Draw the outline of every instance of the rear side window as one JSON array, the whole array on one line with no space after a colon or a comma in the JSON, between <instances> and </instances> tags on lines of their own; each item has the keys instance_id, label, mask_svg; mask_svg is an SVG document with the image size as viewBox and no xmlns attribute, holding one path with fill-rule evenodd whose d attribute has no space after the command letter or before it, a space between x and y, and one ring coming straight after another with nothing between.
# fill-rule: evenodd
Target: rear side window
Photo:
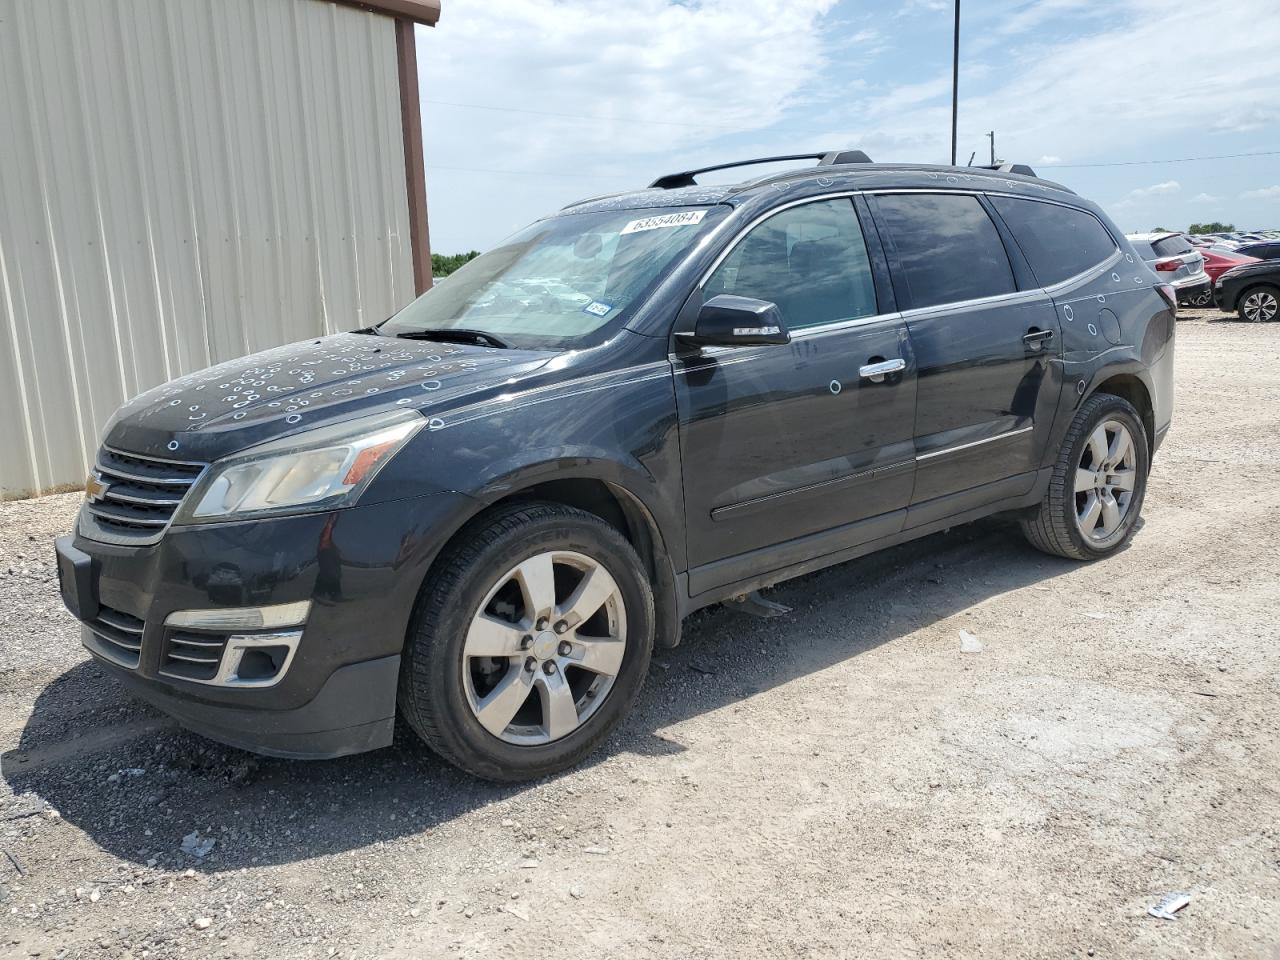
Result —
<instances>
[{"instance_id":1,"label":"rear side window","mask_svg":"<svg viewBox=\"0 0 1280 960\"><path fill-rule=\"evenodd\" d=\"M962 195L901 194L877 196L876 201L896 250L899 264L909 287L912 306L916 308L1012 293L1015 289L1014 278L1006 252L995 226L976 197Z\"/></svg>"},{"instance_id":2,"label":"rear side window","mask_svg":"<svg viewBox=\"0 0 1280 960\"><path fill-rule=\"evenodd\" d=\"M1152 246L1156 254L1160 257L1178 256L1194 251L1193 247L1187 239L1181 235L1174 235L1158 239L1152 242Z\"/></svg>"},{"instance_id":3,"label":"rear side window","mask_svg":"<svg viewBox=\"0 0 1280 960\"><path fill-rule=\"evenodd\" d=\"M779 212L751 230L717 269L704 287L704 299L724 293L771 301L778 306L788 327L796 329L876 314L877 304L868 256L858 217L849 198L808 203Z\"/></svg>"},{"instance_id":4,"label":"rear side window","mask_svg":"<svg viewBox=\"0 0 1280 960\"><path fill-rule=\"evenodd\" d=\"M1115 240L1099 220L1087 212L1061 205L993 195L990 200L1007 224L1041 286L1050 286L1094 268L1112 256L1117 248Z\"/></svg>"}]
</instances>

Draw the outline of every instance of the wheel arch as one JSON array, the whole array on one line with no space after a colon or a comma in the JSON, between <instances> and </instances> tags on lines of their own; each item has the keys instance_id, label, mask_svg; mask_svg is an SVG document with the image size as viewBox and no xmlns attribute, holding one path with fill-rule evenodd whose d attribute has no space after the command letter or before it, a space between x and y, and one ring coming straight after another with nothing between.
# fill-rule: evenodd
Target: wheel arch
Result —
<instances>
[{"instance_id":1,"label":"wheel arch","mask_svg":"<svg viewBox=\"0 0 1280 960\"><path fill-rule=\"evenodd\" d=\"M1099 382L1087 392L1082 400L1097 394L1102 393L1118 396L1130 403L1138 412L1147 438L1148 450L1154 452L1156 444L1156 430L1154 406L1150 388L1141 378L1132 373L1108 373L1104 371Z\"/></svg>"},{"instance_id":2,"label":"wheel arch","mask_svg":"<svg viewBox=\"0 0 1280 960\"><path fill-rule=\"evenodd\" d=\"M1261 279L1242 286L1234 296L1232 308L1232 312L1239 311L1244 300L1250 293L1260 288L1269 288L1280 293L1280 281L1269 279Z\"/></svg>"},{"instance_id":3,"label":"wheel arch","mask_svg":"<svg viewBox=\"0 0 1280 960\"><path fill-rule=\"evenodd\" d=\"M674 563L661 527L649 505L626 484L588 473L540 479L548 471L535 469L523 472L523 479L492 484L473 496L476 508L461 521L440 548L424 573L422 587L429 583L442 558L456 542L468 536L473 528L495 510L516 503L554 503L582 510L598 517L619 531L633 546L649 574L655 605L655 646L668 648L678 645L681 633L681 620Z\"/></svg>"}]
</instances>

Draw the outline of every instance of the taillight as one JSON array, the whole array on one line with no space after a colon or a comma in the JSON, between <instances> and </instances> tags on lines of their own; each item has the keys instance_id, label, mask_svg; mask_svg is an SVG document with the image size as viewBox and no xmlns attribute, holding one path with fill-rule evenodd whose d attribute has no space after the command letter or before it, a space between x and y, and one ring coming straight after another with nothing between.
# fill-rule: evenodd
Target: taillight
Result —
<instances>
[{"instance_id":1,"label":"taillight","mask_svg":"<svg viewBox=\"0 0 1280 960\"><path fill-rule=\"evenodd\" d=\"M1155 270L1159 272L1176 272L1179 268L1183 266L1183 261L1179 258L1175 257L1157 261L1155 265Z\"/></svg>"},{"instance_id":2,"label":"taillight","mask_svg":"<svg viewBox=\"0 0 1280 960\"><path fill-rule=\"evenodd\" d=\"M1176 314L1177 310L1177 294L1176 289L1173 285L1165 283L1156 284L1156 289L1168 304L1170 311Z\"/></svg>"}]
</instances>

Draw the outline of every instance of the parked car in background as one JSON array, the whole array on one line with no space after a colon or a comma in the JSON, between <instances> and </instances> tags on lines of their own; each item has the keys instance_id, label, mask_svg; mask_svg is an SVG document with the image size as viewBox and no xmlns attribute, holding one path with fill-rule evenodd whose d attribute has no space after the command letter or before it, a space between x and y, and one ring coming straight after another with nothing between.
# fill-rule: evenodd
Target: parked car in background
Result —
<instances>
[{"instance_id":1,"label":"parked car in background","mask_svg":"<svg viewBox=\"0 0 1280 960\"><path fill-rule=\"evenodd\" d=\"M1213 285L1204 270L1202 254L1182 233L1163 233L1129 234L1128 238L1136 250L1162 280L1174 286L1180 304L1193 305L1199 300L1203 306L1209 303L1207 297L1212 294Z\"/></svg>"},{"instance_id":2,"label":"parked car in background","mask_svg":"<svg viewBox=\"0 0 1280 960\"><path fill-rule=\"evenodd\" d=\"M1123 548L1137 530L1152 457L1171 425L1176 294L1157 281L1099 206L1021 166L997 171L870 162L859 150L824 154L817 166L728 185L698 185L699 169L660 176L649 188L576 203L527 227L375 327L307 340L188 375L134 398L108 424L74 533L56 542L61 591L101 669L190 728L236 746L287 757L331 757L390 745L397 712L442 757L481 776L506 782L544 776L580 761L620 723L635 701L655 648L677 645L683 617L702 607L993 513L1015 516L1036 549L1076 560L1097 561Z\"/></svg>"},{"instance_id":3,"label":"parked car in background","mask_svg":"<svg viewBox=\"0 0 1280 960\"><path fill-rule=\"evenodd\" d=\"M1204 263L1204 270L1210 281L1216 283L1218 277L1230 269L1252 263L1264 262L1255 257L1245 256L1232 252L1207 248L1200 248ZM1206 307L1214 303L1213 291L1211 290L1191 301L1191 306Z\"/></svg>"},{"instance_id":4,"label":"parked car in background","mask_svg":"<svg viewBox=\"0 0 1280 960\"><path fill-rule=\"evenodd\" d=\"M1280 241L1274 240L1264 240L1262 241L1239 244L1235 249L1237 253L1263 260L1274 260L1280 258Z\"/></svg>"},{"instance_id":5,"label":"parked car in background","mask_svg":"<svg viewBox=\"0 0 1280 960\"><path fill-rule=\"evenodd\" d=\"M1215 282L1214 289L1215 302L1223 312L1236 312L1242 320L1249 322L1268 322L1276 320L1280 312L1280 260L1262 260L1234 267L1222 273Z\"/></svg>"}]
</instances>

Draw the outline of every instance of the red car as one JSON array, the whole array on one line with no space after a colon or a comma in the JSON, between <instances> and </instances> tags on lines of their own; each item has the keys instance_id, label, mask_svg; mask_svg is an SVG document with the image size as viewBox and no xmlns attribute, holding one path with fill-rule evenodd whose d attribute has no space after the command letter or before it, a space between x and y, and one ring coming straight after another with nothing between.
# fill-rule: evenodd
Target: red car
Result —
<instances>
[{"instance_id":1,"label":"red car","mask_svg":"<svg viewBox=\"0 0 1280 960\"><path fill-rule=\"evenodd\" d=\"M1219 275L1232 268L1243 264L1259 262L1259 258L1236 254L1200 247L1198 249L1204 260L1204 272L1209 276L1211 284L1215 283ZM1201 296L1192 301L1192 305L1196 307L1207 307L1213 304L1212 286L1209 293Z\"/></svg>"}]
</instances>

